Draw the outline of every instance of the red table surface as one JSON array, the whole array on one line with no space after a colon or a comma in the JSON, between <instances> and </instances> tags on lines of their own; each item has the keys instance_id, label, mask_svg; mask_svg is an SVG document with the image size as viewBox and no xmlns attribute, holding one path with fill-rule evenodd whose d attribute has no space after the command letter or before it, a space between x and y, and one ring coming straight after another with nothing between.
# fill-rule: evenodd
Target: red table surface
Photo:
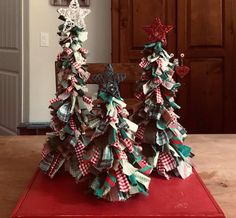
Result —
<instances>
[{"instance_id":1,"label":"red table surface","mask_svg":"<svg viewBox=\"0 0 236 218\"><path fill-rule=\"evenodd\" d=\"M125 202L112 203L99 199L88 193L85 184L76 184L71 176L67 175L59 175L52 180L38 170L32 180L32 181L19 201L11 216L13 218L51 218L56 217L60 218L95 217L142 217L183 218L187 217L196 218L208 217L213 218L225 218L224 214L211 195L196 172L189 178L185 180L174 178L168 181L158 177L152 177L152 181L150 187L150 193L147 197L140 195L134 197Z\"/></svg>"}]
</instances>

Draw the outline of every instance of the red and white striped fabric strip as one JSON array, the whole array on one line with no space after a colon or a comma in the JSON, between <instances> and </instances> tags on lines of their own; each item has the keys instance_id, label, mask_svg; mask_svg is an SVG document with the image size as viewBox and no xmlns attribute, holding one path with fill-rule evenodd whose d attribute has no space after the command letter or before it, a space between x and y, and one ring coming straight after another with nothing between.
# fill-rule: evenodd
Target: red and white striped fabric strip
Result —
<instances>
[{"instance_id":1,"label":"red and white striped fabric strip","mask_svg":"<svg viewBox=\"0 0 236 218\"><path fill-rule=\"evenodd\" d=\"M72 66L77 70L79 70L81 67L81 65L76 62L72 63Z\"/></svg>"},{"instance_id":2,"label":"red and white striped fabric strip","mask_svg":"<svg viewBox=\"0 0 236 218\"><path fill-rule=\"evenodd\" d=\"M63 51L65 51L67 55L71 55L73 52L73 50L69 48L65 48L65 50Z\"/></svg>"},{"instance_id":3,"label":"red and white striped fabric strip","mask_svg":"<svg viewBox=\"0 0 236 218\"><path fill-rule=\"evenodd\" d=\"M57 154L57 155L54 159L52 166L51 164L50 170L48 174L48 176L52 176L55 170L55 168L56 170L59 164L62 159L62 155L61 154Z\"/></svg>"},{"instance_id":4,"label":"red and white striped fabric strip","mask_svg":"<svg viewBox=\"0 0 236 218\"><path fill-rule=\"evenodd\" d=\"M121 166L118 167L120 168L116 171L116 175L119 187L121 192L127 193L130 189L130 185L128 180L126 176L127 175L124 175L122 171Z\"/></svg>"},{"instance_id":5,"label":"red and white striped fabric strip","mask_svg":"<svg viewBox=\"0 0 236 218\"><path fill-rule=\"evenodd\" d=\"M50 103L50 105L59 101L61 100L58 98L54 98L52 99L51 99L49 103Z\"/></svg>"},{"instance_id":6,"label":"red and white striped fabric strip","mask_svg":"<svg viewBox=\"0 0 236 218\"><path fill-rule=\"evenodd\" d=\"M88 50L84 48L80 48L78 51L84 54L87 54L88 52Z\"/></svg>"},{"instance_id":7,"label":"red and white striped fabric strip","mask_svg":"<svg viewBox=\"0 0 236 218\"><path fill-rule=\"evenodd\" d=\"M115 143L111 144L111 146L118 148L120 148L118 139Z\"/></svg>"},{"instance_id":8,"label":"red and white striped fabric strip","mask_svg":"<svg viewBox=\"0 0 236 218\"><path fill-rule=\"evenodd\" d=\"M137 141L142 141L144 136L145 126L146 125L142 124L138 127L137 133L136 131L135 139L139 140Z\"/></svg>"},{"instance_id":9,"label":"red and white striped fabric strip","mask_svg":"<svg viewBox=\"0 0 236 218\"><path fill-rule=\"evenodd\" d=\"M46 157L50 152L50 151L49 147L46 143L43 148L41 153L41 157L42 159L46 158Z\"/></svg>"},{"instance_id":10,"label":"red and white striped fabric strip","mask_svg":"<svg viewBox=\"0 0 236 218\"><path fill-rule=\"evenodd\" d=\"M89 174L89 168L90 164L88 163L81 163L83 164L79 165L79 169L80 169L83 176L85 176Z\"/></svg>"},{"instance_id":11,"label":"red and white striped fabric strip","mask_svg":"<svg viewBox=\"0 0 236 218\"><path fill-rule=\"evenodd\" d=\"M129 138L125 138L123 141L125 145L131 153L132 152L134 151L133 146L133 144Z\"/></svg>"},{"instance_id":12,"label":"red and white striped fabric strip","mask_svg":"<svg viewBox=\"0 0 236 218\"><path fill-rule=\"evenodd\" d=\"M100 155L100 151L99 148L96 148L93 155L91 159L91 163L94 165L96 165L98 161Z\"/></svg>"},{"instance_id":13,"label":"red and white striped fabric strip","mask_svg":"<svg viewBox=\"0 0 236 218\"><path fill-rule=\"evenodd\" d=\"M168 179L170 177L165 173L172 170L176 168L176 162L175 160L170 153L164 152L159 155L157 165L157 169L160 174L164 176Z\"/></svg>"},{"instance_id":14,"label":"red and white striped fabric strip","mask_svg":"<svg viewBox=\"0 0 236 218\"><path fill-rule=\"evenodd\" d=\"M135 97L139 100L143 100L141 99L145 96L143 92L141 90L140 92L136 92L135 95Z\"/></svg>"},{"instance_id":15,"label":"red and white striped fabric strip","mask_svg":"<svg viewBox=\"0 0 236 218\"><path fill-rule=\"evenodd\" d=\"M146 68L147 65L148 67L149 61L146 60L146 58L142 58L140 63L139 64L140 67L142 68Z\"/></svg>"},{"instance_id":16,"label":"red and white striped fabric strip","mask_svg":"<svg viewBox=\"0 0 236 218\"><path fill-rule=\"evenodd\" d=\"M77 129L76 124L73 118L71 117L69 121L70 128L74 131Z\"/></svg>"},{"instance_id":17,"label":"red and white striped fabric strip","mask_svg":"<svg viewBox=\"0 0 236 218\"><path fill-rule=\"evenodd\" d=\"M71 79L71 83L73 86L76 85L77 81L76 77L73 76Z\"/></svg>"},{"instance_id":18,"label":"red and white striped fabric strip","mask_svg":"<svg viewBox=\"0 0 236 218\"><path fill-rule=\"evenodd\" d=\"M74 56L71 56L69 59L70 63L73 64L74 62Z\"/></svg>"},{"instance_id":19,"label":"red and white striped fabric strip","mask_svg":"<svg viewBox=\"0 0 236 218\"><path fill-rule=\"evenodd\" d=\"M156 102L159 104L163 104L164 102L161 92L160 87L158 87L155 89L156 97Z\"/></svg>"},{"instance_id":20,"label":"red and white striped fabric strip","mask_svg":"<svg viewBox=\"0 0 236 218\"><path fill-rule=\"evenodd\" d=\"M83 151L84 147L85 149L85 145L79 140L75 146L75 150L76 156L80 164L84 163L83 162L84 149Z\"/></svg>"},{"instance_id":21,"label":"red and white striped fabric strip","mask_svg":"<svg viewBox=\"0 0 236 218\"><path fill-rule=\"evenodd\" d=\"M84 95L83 97L83 101L88 104L91 104L92 102L92 98L88 97Z\"/></svg>"},{"instance_id":22,"label":"red and white striped fabric strip","mask_svg":"<svg viewBox=\"0 0 236 218\"><path fill-rule=\"evenodd\" d=\"M69 93L73 90L73 86L69 86L66 90L67 93Z\"/></svg>"}]
</instances>

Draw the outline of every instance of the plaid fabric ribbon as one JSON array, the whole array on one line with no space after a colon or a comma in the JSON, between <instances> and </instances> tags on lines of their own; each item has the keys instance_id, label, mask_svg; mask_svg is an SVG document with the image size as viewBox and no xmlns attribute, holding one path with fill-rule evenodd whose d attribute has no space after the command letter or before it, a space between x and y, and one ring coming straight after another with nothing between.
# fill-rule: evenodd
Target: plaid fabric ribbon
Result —
<instances>
[{"instance_id":1,"label":"plaid fabric ribbon","mask_svg":"<svg viewBox=\"0 0 236 218\"><path fill-rule=\"evenodd\" d=\"M148 164L144 159L142 159L137 162L138 164L141 168L141 172L147 175L150 175L152 171L152 167L149 165Z\"/></svg>"},{"instance_id":2,"label":"plaid fabric ribbon","mask_svg":"<svg viewBox=\"0 0 236 218\"><path fill-rule=\"evenodd\" d=\"M49 101L50 105L59 101L61 100L58 98L54 98Z\"/></svg>"},{"instance_id":3,"label":"plaid fabric ribbon","mask_svg":"<svg viewBox=\"0 0 236 218\"><path fill-rule=\"evenodd\" d=\"M140 67L142 68L146 68L148 65L149 63L150 62L145 59L147 58L142 58L140 63L139 64Z\"/></svg>"},{"instance_id":4,"label":"plaid fabric ribbon","mask_svg":"<svg viewBox=\"0 0 236 218\"><path fill-rule=\"evenodd\" d=\"M73 76L71 79L71 83L74 87L76 85L77 81L76 77Z\"/></svg>"},{"instance_id":5,"label":"plaid fabric ribbon","mask_svg":"<svg viewBox=\"0 0 236 218\"><path fill-rule=\"evenodd\" d=\"M88 52L88 50L84 48L80 47L82 48L78 48L80 49L78 50L80 53L87 54Z\"/></svg>"},{"instance_id":6,"label":"plaid fabric ribbon","mask_svg":"<svg viewBox=\"0 0 236 218\"><path fill-rule=\"evenodd\" d=\"M85 176L89 174L89 168L90 164L88 163L81 163L83 164L79 165L79 168L83 176Z\"/></svg>"},{"instance_id":7,"label":"plaid fabric ribbon","mask_svg":"<svg viewBox=\"0 0 236 218\"><path fill-rule=\"evenodd\" d=\"M72 65L77 71L81 68L81 65L76 62L73 62Z\"/></svg>"},{"instance_id":8,"label":"plaid fabric ribbon","mask_svg":"<svg viewBox=\"0 0 236 218\"><path fill-rule=\"evenodd\" d=\"M74 132L77 128L76 124L73 118L71 117L69 121L70 128L71 128Z\"/></svg>"},{"instance_id":9,"label":"plaid fabric ribbon","mask_svg":"<svg viewBox=\"0 0 236 218\"><path fill-rule=\"evenodd\" d=\"M144 137L145 127L144 123L143 125L142 123L138 128L138 129L135 136L135 140L140 141L142 141Z\"/></svg>"},{"instance_id":10,"label":"plaid fabric ribbon","mask_svg":"<svg viewBox=\"0 0 236 218\"><path fill-rule=\"evenodd\" d=\"M46 159L47 155L50 153L50 149L48 144L44 144L44 146L41 153L41 157L42 159Z\"/></svg>"},{"instance_id":11,"label":"plaid fabric ribbon","mask_svg":"<svg viewBox=\"0 0 236 218\"><path fill-rule=\"evenodd\" d=\"M157 77L158 78L156 78L152 81L156 84L161 84L162 83L162 79Z\"/></svg>"},{"instance_id":12,"label":"plaid fabric ribbon","mask_svg":"<svg viewBox=\"0 0 236 218\"><path fill-rule=\"evenodd\" d=\"M160 146L167 144L169 141L169 137L166 131L161 131L161 130L157 132L156 135L156 143Z\"/></svg>"},{"instance_id":13,"label":"plaid fabric ribbon","mask_svg":"<svg viewBox=\"0 0 236 218\"><path fill-rule=\"evenodd\" d=\"M121 193L122 192L127 193L130 189L130 185L128 180L125 174L123 174L121 167L120 165L118 169L116 172L116 176Z\"/></svg>"},{"instance_id":14,"label":"plaid fabric ribbon","mask_svg":"<svg viewBox=\"0 0 236 218\"><path fill-rule=\"evenodd\" d=\"M156 101L157 103L162 105L164 102L161 92L160 87L158 87L155 89L156 97Z\"/></svg>"},{"instance_id":15,"label":"plaid fabric ribbon","mask_svg":"<svg viewBox=\"0 0 236 218\"><path fill-rule=\"evenodd\" d=\"M116 107L118 114L123 115L121 116L126 117L130 114L129 113L126 109L121 107L122 106L117 105Z\"/></svg>"},{"instance_id":16,"label":"plaid fabric ribbon","mask_svg":"<svg viewBox=\"0 0 236 218\"><path fill-rule=\"evenodd\" d=\"M66 90L66 93L70 93L73 89L73 86L69 86Z\"/></svg>"},{"instance_id":17,"label":"plaid fabric ribbon","mask_svg":"<svg viewBox=\"0 0 236 218\"><path fill-rule=\"evenodd\" d=\"M143 92L141 90L140 92L136 92L135 95L135 96L138 100L142 100L145 96Z\"/></svg>"},{"instance_id":18,"label":"plaid fabric ribbon","mask_svg":"<svg viewBox=\"0 0 236 218\"><path fill-rule=\"evenodd\" d=\"M121 150L120 150L118 154L117 153L117 158L120 160L128 160L128 158L125 152Z\"/></svg>"},{"instance_id":19,"label":"plaid fabric ribbon","mask_svg":"<svg viewBox=\"0 0 236 218\"><path fill-rule=\"evenodd\" d=\"M95 150L93 155L91 159L91 163L94 165L96 165L99 159L100 155L100 149L97 147Z\"/></svg>"},{"instance_id":20,"label":"plaid fabric ribbon","mask_svg":"<svg viewBox=\"0 0 236 218\"><path fill-rule=\"evenodd\" d=\"M92 104L92 98L88 97L84 95L83 97L83 101L88 104Z\"/></svg>"},{"instance_id":21,"label":"plaid fabric ribbon","mask_svg":"<svg viewBox=\"0 0 236 218\"><path fill-rule=\"evenodd\" d=\"M70 48L65 48L64 52L65 50L65 52L68 56L72 54L73 52L74 51Z\"/></svg>"},{"instance_id":22,"label":"plaid fabric ribbon","mask_svg":"<svg viewBox=\"0 0 236 218\"><path fill-rule=\"evenodd\" d=\"M48 176L52 178L52 176L53 178L55 174L63 163L64 163L64 159L61 154L57 154L54 158L54 160L49 170L48 175Z\"/></svg>"},{"instance_id":23,"label":"plaid fabric ribbon","mask_svg":"<svg viewBox=\"0 0 236 218\"><path fill-rule=\"evenodd\" d=\"M75 150L76 156L78 160L78 161L81 165L83 162L83 158L84 152L83 148L84 150L85 146L82 142L83 141L78 140L78 141L74 148Z\"/></svg>"},{"instance_id":24,"label":"plaid fabric ribbon","mask_svg":"<svg viewBox=\"0 0 236 218\"><path fill-rule=\"evenodd\" d=\"M168 180L169 178L169 177L167 173L168 172L176 168L177 166L176 167L176 162L175 160L170 153L166 152L162 152L162 154L161 152L158 158L157 167L157 171L158 169L159 174L165 176Z\"/></svg>"},{"instance_id":25,"label":"plaid fabric ribbon","mask_svg":"<svg viewBox=\"0 0 236 218\"><path fill-rule=\"evenodd\" d=\"M126 146L131 153L134 151L133 146L133 144L129 138L125 138L123 141L125 146Z\"/></svg>"}]
</instances>

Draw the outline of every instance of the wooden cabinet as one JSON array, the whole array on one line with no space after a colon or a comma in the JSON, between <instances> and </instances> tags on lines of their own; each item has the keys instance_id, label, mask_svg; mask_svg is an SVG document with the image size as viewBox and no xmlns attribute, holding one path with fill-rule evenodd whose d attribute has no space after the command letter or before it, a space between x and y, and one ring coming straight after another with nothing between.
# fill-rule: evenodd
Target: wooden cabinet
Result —
<instances>
[{"instance_id":1,"label":"wooden cabinet","mask_svg":"<svg viewBox=\"0 0 236 218\"><path fill-rule=\"evenodd\" d=\"M177 57L181 52L185 53L185 64L191 67L191 73L181 80L182 86L177 97L177 101L183 108L178 112L181 116L181 121L188 131L192 133L227 133L236 132L236 117L234 113L236 110L236 64L234 60L234 53L236 50L236 40L233 38L236 30L236 18L233 14L236 7L236 1L232 0L126 0L112 0L112 18L113 42L112 42L113 54L112 52L113 62L131 63L138 64L142 56L141 52L145 43L148 41L142 27L151 23L156 16L160 17L164 23L175 26L174 31L168 34L168 45L166 49L170 53L174 53ZM129 85L134 90L135 79L133 76L133 81L129 81Z\"/></svg>"}]
</instances>

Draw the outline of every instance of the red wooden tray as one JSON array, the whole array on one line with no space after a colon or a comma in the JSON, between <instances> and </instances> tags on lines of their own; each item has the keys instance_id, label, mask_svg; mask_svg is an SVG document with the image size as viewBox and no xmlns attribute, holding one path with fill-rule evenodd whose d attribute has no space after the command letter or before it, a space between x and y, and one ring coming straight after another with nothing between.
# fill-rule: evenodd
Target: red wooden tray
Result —
<instances>
[{"instance_id":1,"label":"red wooden tray","mask_svg":"<svg viewBox=\"0 0 236 218\"><path fill-rule=\"evenodd\" d=\"M16 207L11 216L13 218L70 218L93 217L105 218L106 217L134 217L183 218L189 217L194 218L225 218L224 214L205 186L195 170L193 174L190 178L185 180L174 178L168 181L158 177L152 177L150 189L150 193L147 197L140 195L134 197L125 202L112 203L100 200L88 193L85 184L76 185L72 177L68 175L58 175L55 179L51 180L39 171L36 172L30 184L20 199Z\"/></svg>"}]
</instances>

